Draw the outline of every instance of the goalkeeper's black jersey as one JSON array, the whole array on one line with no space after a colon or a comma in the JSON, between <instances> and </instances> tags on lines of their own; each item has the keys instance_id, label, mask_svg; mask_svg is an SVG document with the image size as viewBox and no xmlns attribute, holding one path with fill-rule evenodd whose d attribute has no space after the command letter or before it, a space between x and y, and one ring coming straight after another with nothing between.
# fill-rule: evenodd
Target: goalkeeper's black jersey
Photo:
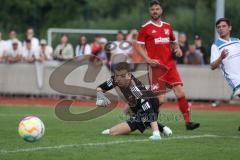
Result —
<instances>
[{"instance_id":1,"label":"goalkeeper's black jersey","mask_svg":"<svg viewBox=\"0 0 240 160\"><path fill-rule=\"evenodd\" d=\"M146 88L142 83L142 82L137 79L132 75L131 77L131 81L130 85L126 88L122 88L118 86L115 80L114 76L113 76L108 80L99 86L102 90L107 91L112 89L116 87L119 87L119 88L122 93L127 101L133 112L137 112L137 111L142 105L143 104L151 98L155 98L158 102L158 98L154 97L154 95L152 91L146 89Z\"/></svg>"}]
</instances>

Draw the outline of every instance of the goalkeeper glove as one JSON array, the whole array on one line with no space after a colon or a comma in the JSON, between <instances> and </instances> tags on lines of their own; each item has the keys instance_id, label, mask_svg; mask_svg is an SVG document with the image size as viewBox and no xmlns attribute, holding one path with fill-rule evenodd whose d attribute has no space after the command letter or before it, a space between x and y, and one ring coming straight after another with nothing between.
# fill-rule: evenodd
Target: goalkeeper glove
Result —
<instances>
[{"instance_id":1,"label":"goalkeeper glove","mask_svg":"<svg viewBox=\"0 0 240 160\"><path fill-rule=\"evenodd\" d=\"M97 95L96 106L101 107L105 107L111 103L109 99L104 95L104 93L99 91L98 93L97 91Z\"/></svg>"}]
</instances>

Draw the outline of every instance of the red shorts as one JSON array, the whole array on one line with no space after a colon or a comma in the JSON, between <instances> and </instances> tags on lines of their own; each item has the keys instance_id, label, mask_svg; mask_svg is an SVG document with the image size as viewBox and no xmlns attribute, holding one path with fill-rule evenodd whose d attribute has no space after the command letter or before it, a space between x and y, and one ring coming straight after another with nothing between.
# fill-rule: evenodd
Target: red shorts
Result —
<instances>
[{"instance_id":1,"label":"red shorts","mask_svg":"<svg viewBox=\"0 0 240 160\"><path fill-rule=\"evenodd\" d=\"M150 87L153 92L158 93L164 93L168 90L166 89L170 89L173 87L177 85L183 85L182 81L180 77L175 64L170 67L161 65L156 67L149 67L149 77Z\"/></svg>"}]
</instances>

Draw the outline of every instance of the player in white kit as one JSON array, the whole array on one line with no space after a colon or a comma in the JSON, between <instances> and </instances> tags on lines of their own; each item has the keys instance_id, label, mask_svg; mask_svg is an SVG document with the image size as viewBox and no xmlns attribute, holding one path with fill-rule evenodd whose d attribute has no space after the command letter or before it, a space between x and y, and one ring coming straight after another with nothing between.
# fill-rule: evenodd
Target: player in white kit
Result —
<instances>
[{"instance_id":1,"label":"player in white kit","mask_svg":"<svg viewBox=\"0 0 240 160\"><path fill-rule=\"evenodd\" d=\"M219 65L221 69L226 80L233 91L232 98L239 96L240 98L240 42L239 38L234 38L230 37L231 32L232 28L230 20L229 20L225 18L221 18L217 20L216 24L216 28L219 35L219 38L212 44L211 51L211 63L210 65L212 70L216 69Z\"/></svg>"}]
</instances>

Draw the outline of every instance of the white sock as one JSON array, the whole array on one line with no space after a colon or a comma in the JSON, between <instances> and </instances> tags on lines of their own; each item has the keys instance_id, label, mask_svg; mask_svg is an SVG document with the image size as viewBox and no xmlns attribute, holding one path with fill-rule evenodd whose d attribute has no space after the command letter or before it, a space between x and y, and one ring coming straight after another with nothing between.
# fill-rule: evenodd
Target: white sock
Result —
<instances>
[{"instance_id":1,"label":"white sock","mask_svg":"<svg viewBox=\"0 0 240 160\"><path fill-rule=\"evenodd\" d=\"M107 130L102 131L102 135L103 134L107 135L110 134L110 129L105 129Z\"/></svg>"},{"instance_id":2,"label":"white sock","mask_svg":"<svg viewBox=\"0 0 240 160\"><path fill-rule=\"evenodd\" d=\"M158 131L153 131L153 136L159 136L160 134L160 132Z\"/></svg>"}]
</instances>

